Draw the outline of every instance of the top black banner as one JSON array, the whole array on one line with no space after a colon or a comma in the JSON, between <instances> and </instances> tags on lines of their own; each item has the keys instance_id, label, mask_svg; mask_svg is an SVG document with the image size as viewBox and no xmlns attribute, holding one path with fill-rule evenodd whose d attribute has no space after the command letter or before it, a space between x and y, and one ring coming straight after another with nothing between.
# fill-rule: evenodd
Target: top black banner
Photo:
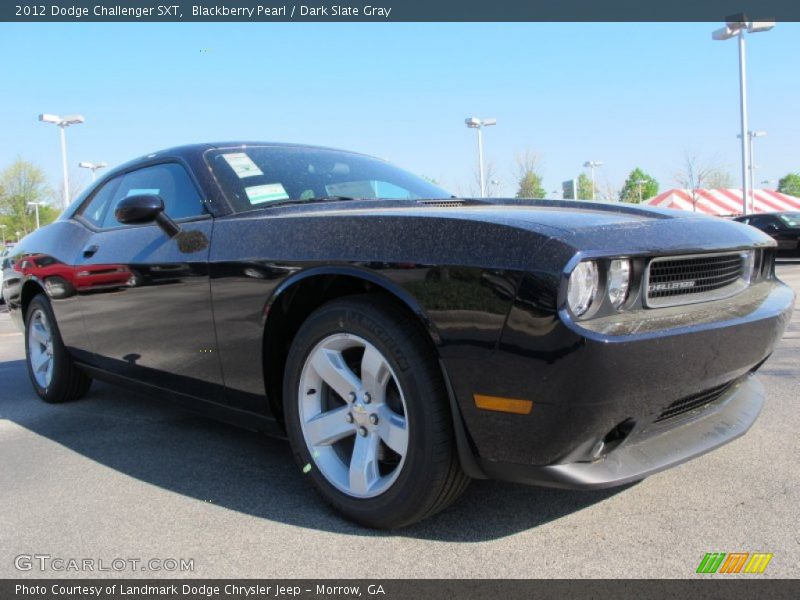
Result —
<instances>
[{"instance_id":1,"label":"top black banner","mask_svg":"<svg viewBox=\"0 0 800 600\"><path fill-rule=\"evenodd\" d=\"M0 21L15 22L184 22L278 22L282 21L325 22L616 22L696 21L717 22L729 20L735 15L747 15L743 20L758 21L773 19L779 21L800 21L800 0L454 0L415 0L333 1L325 0L311 1L306 4L294 4L279 0L160 0L58 0L31 2L4 0L0 5Z\"/></svg>"}]
</instances>

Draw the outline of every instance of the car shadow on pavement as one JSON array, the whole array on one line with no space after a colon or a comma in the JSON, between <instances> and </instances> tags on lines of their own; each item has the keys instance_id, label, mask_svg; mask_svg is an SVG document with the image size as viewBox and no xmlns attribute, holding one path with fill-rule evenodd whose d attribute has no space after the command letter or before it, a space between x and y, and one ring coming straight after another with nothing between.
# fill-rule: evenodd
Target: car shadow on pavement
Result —
<instances>
[{"instance_id":1,"label":"car shadow on pavement","mask_svg":"<svg viewBox=\"0 0 800 600\"><path fill-rule=\"evenodd\" d=\"M474 481L455 505L420 524L392 532L372 531L345 521L326 505L307 482L290 453L288 442L220 423L178 408L166 401L95 381L87 398L71 404L48 405L40 401L30 389L23 360L0 363L3 379L15 392L0 403L0 416L89 459L129 477L202 501L260 518L313 529L360 536L397 536L455 542L479 542L500 538L538 526L610 498L626 488L588 492L557 490L489 481Z\"/></svg>"}]
</instances>

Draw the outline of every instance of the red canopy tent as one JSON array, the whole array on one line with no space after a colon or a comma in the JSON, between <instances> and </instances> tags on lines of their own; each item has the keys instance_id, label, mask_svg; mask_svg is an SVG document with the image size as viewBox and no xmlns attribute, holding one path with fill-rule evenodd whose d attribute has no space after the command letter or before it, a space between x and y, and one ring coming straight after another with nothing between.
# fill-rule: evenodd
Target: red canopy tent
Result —
<instances>
[{"instance_id":1,"label":"red canopy tent","mask_svg":"<svg viewBox=\"0 0 800 600\"><path fill-rule=\"evenodd\" d=\"M740 189L704 189L688 190L674 188L664 192L644 202L653 206L699 212L710 215L725 216L742 214L742 195ZM756 213L790 211L800 211L800 198L767 189L755 189L751 212Z\"/></svg>"}]
</instances>

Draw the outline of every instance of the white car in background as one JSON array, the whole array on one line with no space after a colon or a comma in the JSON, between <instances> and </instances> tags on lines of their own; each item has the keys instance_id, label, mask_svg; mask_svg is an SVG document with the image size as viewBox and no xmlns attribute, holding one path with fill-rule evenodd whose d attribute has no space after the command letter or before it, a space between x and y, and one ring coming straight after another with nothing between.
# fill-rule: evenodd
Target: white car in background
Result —
<instances>
[{"instance_id":1,"label":"white car in background","mask_svg":"<svg viewBox=\"0 0 800 600\"><path fill-rule=\"evenodd\" d=\"M6 268L10 268L11 264L11 252L13 249L13 247L7 247L2 249L0 253L0 304L5 304L3 293L4 273Z\"/></svg>"}]
</instances>

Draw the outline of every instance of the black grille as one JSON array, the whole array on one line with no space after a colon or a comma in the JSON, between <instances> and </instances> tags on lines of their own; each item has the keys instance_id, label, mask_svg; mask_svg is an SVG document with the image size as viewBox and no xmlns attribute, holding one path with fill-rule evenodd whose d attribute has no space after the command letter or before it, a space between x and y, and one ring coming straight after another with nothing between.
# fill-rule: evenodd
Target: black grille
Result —
<instances>
[{"instance_id":1,"label":"black grille","mask_svg":"<svg viewBox=\"0 0 800 600\"><path fill-rule=\"evenodd\" d=\"M654 422L662 421L679 415L712 403L723 395L733 384L733 382L729 382L700 393L683 398L669 405L659 416Z\"/></svg>"},{"instance_id":2,"label":"black grille","mask_svg":"<svg viewBox=\"0 0 800 600\"><path fill-rule=\"evenodd\" d=\"M743 254L733 254L698 257L661 259L653 260L650 264L648 287L648 298L664 298L712 292L736 283L742 276L744 260Z\"/></svg>"}]
</instances>

